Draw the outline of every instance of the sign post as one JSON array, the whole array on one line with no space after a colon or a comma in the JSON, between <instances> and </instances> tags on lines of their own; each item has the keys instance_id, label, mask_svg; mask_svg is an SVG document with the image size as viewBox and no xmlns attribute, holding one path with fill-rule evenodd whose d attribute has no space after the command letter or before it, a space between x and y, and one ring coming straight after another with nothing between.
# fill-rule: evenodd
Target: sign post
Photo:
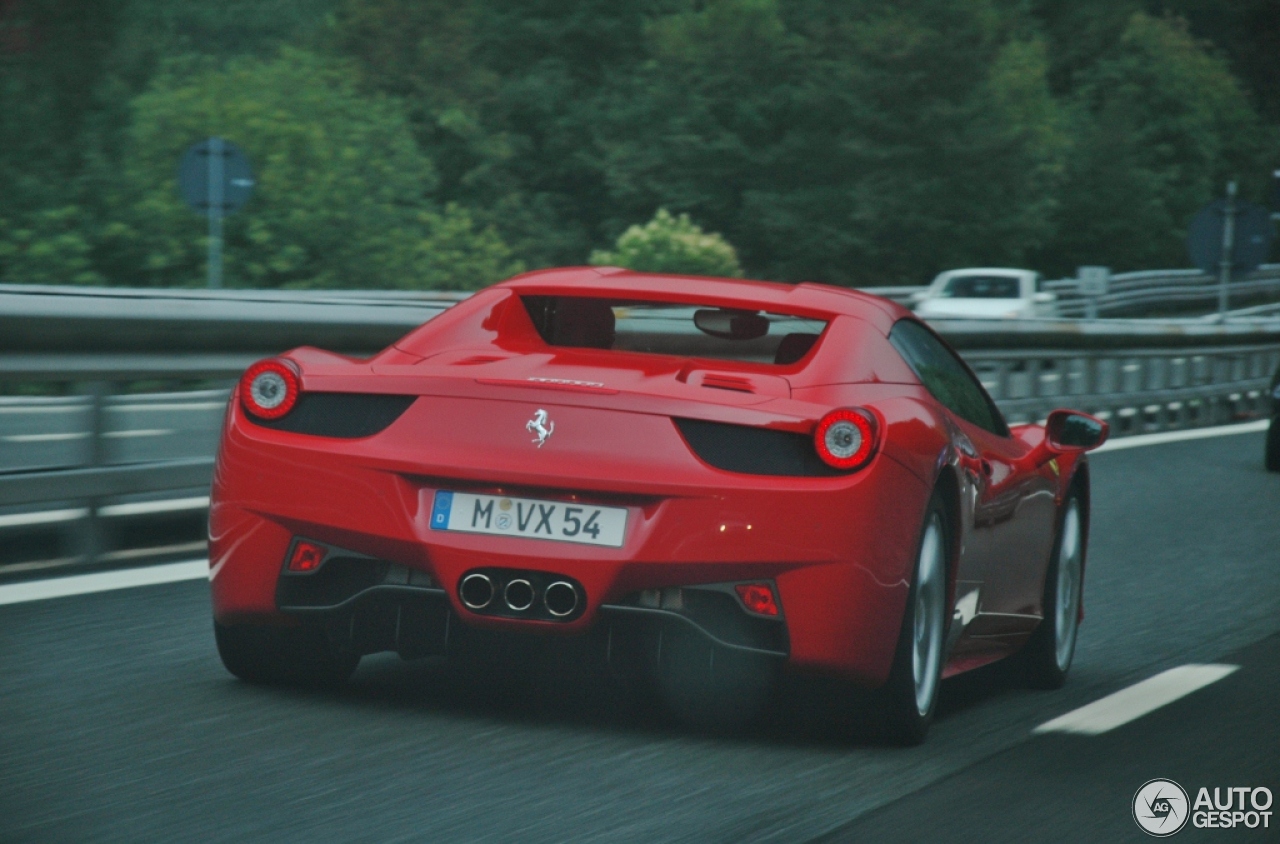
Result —
<instances>
[{"instance_id":1,"label":"sign post","mask_svg":"<svg viewBox=\"0 0 1280 844\"><path fill-rule=\"evenodd\" d=\"M1272 191L1270 207L1271 211L1271 219L1274 221L1280 221L1280 169L1273 170L1272 179Z\"/></svg>"},{"instance_id":2,"label":"sign post","mask_svg":"<svg viewBox=\"0 0 1280 844\"><path fill-rule=\"evenodd\" d=\"M184 200L195 210L206 214L208 225L207 286L212 289L221 288L223 279L223 220L225 216L238 210L248 201L254 186L251 167L243 152L235 145L219 137L212 137L190 147L183 156L179 168L179 189Z\"/></svg>"},{"instance_id":3,"label":"sign post","mask_svg":"<svg viewBox=\"0 0 1280 844\"><path fill-rule=\"evenodd\" d=\"M1222 239L1221 258L1219 264L1219 318L1225 321L1229 298L1229 288L1234 252L1237 184L1233 179L1227 185L1227 199L1222 230Z\"/></svg>"},{"instance_id":4,"label":"sign post","mask_svg":"<svg viewBox=\"0 0 1280 844\"><path fill-rule=\"evenodd\" d=\"M1190 223L1187 237L1188 251L1193 264L1208 276L1217 275L1219 287L1219 317L1224 319L1229 307L1229 286L1233 276L1240 277L1252 271L1269 256L1274 229L1267 210L1250 202L1237 199L1237 184L1234 180L1227 185L1227 197L1210 203L1198 211Z\"/></svg>"}]
</instances>

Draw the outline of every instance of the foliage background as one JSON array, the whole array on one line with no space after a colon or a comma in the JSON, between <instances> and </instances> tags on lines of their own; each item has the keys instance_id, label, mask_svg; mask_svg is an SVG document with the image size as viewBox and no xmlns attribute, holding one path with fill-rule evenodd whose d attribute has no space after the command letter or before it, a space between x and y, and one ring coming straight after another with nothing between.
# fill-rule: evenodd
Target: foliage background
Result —
<instances>
[{"instance_id":1,"label":"foliage background","mask_svg":"<svg viewBox=\"0 0 1280 844\"><path fill-rule=\"evenodd\" d=\"M968 264L1028 265L1054 276L1088 263L1127 269L1184 266L1184 230L1193 212L1238 176L1244 196L1261 201L1280 158L1280 4L1272 0L792 0L256 0L0 0L0 279L11 282L202 285L204 222L177 199L174 169L183 148L215 132L246 148L260 181L252 201L228 222L228 285L476 288L524 268L585 263L596 253L630 261L619 237L664 209L722 243L746 276L862 285L919 284L941 269ZM691 270L715 271L718 246L689 258Z\"/></svg>"}]
</instances>

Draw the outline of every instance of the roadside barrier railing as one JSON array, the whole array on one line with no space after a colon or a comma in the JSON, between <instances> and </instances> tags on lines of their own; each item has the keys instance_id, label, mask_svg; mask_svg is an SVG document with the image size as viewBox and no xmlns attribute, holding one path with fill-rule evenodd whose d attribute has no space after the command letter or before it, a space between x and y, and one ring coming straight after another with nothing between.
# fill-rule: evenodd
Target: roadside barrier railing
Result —
<instances>
[{"instance_id":1,"label":"roadside barrier railing","mask_svg":"<svg viewBox=\"0 0 1280 844\"><path fill-rule=\"evenodd\" d=\"M1183 350L1130 349L1096 353L1078 350L1065 354L1048 351L986 351L969 353L966 358L1011 424L1043 420L1056 407L1070 407L1088 412L1111 422L1114 436L1224 424L1263 417L1269 409L1268 387L1280 360L1280 344L1271 343Z\"/></svg>"},{"instance_id":2,"label":"roadside barrier railing","mask_svg":"<svg viewBox=\"0 0 1280 844\"><path fill-rule=\"evenodd\" d=\"M1126 272L1110 276L1106 293L1092 300L1097 316L1147 316L1154 310L1164 314L1194 309L1216 310L1220 292L1219 279L1195 269ZM1230 303L1249 302L1264 297L1274 299L1280 298L1280 264L1266 264L1249 273L1232 279L1228 287ZM1042 289L1058 296L1051 309L1061 318L1084 318L1090 313L1091 299L1081 292L1080 279L1072 277L1042 281ZM914 295L926 290L927 286L865 288L909 307Z\"/></svg>"},{"instance_id":3,"label":"roadside barrier railing","mask_svg":"<svg viewBox=\"0 0 1280 844\"><path fill-rule=\"evenodd\" d=\"M102 523L114 513L145 511L145 501L175 497L196 510L206 505L218 433L233 382L253 360L307 343L360 355L381 348L459 299L460 295L331 293L276 295L171 291L100 296L81 290L50 289L13 293L0 286L0 534L36 524L63 521L78 561L111 560L110 538ZM1267 412L1269 381L1280 362L1280 313L1265 307L1248 309L1224 323L1201 320L1106 320L940 321L934 325L967 359L1011 423L1041 420L1055 407L1075 407L1110 420L1117 436L1225 423L1258 417Z\"/></svg>"},{"instance_id":4,"label":"roadside barrier railing","mask_svg":"<svg viewBox=\"0 0 1280 844\"><path fill-rule=\"evenodd\" d=\"M1097 312L1099 316L1127 314L1141 314L1154 308L1165 311L1199 305L1210 310L1216 306L1219 294L1219 280L1198 270L1162 270L1122 273L1111 276L1106 295L1097 298ZM1264 297L1280 297L1280 264L1269 264L1260 267L1251 273L1232 279L1228 286L1230 301L1237 303ZM1057 311L1062 317L1085 317L1090 301L1079 292L1079 280L1074 277L1044 282L1044 290L1058 294Z\"/></svg>"}]
</instances>

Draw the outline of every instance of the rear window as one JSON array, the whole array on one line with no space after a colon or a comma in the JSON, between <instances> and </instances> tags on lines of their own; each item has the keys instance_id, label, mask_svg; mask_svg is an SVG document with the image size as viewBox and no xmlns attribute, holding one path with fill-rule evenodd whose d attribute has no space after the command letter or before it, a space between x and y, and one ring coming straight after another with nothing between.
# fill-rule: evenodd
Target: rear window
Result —
<instances>
[{"instance_id":1,"label":"rear window","mask_svg":"<svg viewBox=\"0 0 1280 844\"><path fill-rule=\"evenodd\" d=\"M948 298L1011 299L1020 298L1020 281L1017 277L981 275L965 275L951 278L942 291L941 296Z\"/></svg>"},{"instance_id":2,"label":"rear window","mask_svg":"<svg viewBox=\"0 0 1280 844\"><path fill-rule=\"evenodd\" d=\"M566 296L522 296L522 300L542 340L551 346L602 349L625 352L706 358L764 364L791 365L805 356L828 325L824 320L762 311L724 308L720 306Z\"/></svg>"}]
</instances>

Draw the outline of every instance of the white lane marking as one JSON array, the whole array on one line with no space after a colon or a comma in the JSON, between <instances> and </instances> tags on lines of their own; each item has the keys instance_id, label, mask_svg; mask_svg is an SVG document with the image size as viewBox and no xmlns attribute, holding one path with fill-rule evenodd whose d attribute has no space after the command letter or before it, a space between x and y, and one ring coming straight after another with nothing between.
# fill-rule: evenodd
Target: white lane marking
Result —
<instances>
[{"instance_id":1,"label":"white lane marking","mask_svg":"<svg viewBox=\"0 0 1280 844\"><path fill-rule=\"evenodd\" d=\"M200 510L209 507L209 496L196 496L184 498L107 505L98 509L98 515L106 518ZM0 515L0 528L31 526L67 522L87 517L89 512L88 508L70 508L56 510Z\"/></svg>"},{"instance_id":2,"label":"white lane marking","mask_svg":"<svg viewBox=\"0 0 1280 844\"><path fill-rule=\"evenodd\" d=\"M84 413L89 409L86 401L70 401L53 406L35 406L23 404L6 406L0 406L0 414L64 414L70 412Z\"/></svg>"},{"instance_id":3,"label":"white lane marking","mask_svg":"<svg viewBox=\"0 0 1280 844\"><path fill-rule=\"evenodd\" d=\"M1188 694L1224 678L1239 669L1239 665L1213 664L1189 664L1171 669L1038 726L1033 733L1060 732L1084 735L1098 735L1141 717Z\"/></svg>"},{"instance_id":4,"label":"white lane marking","mask_svg":"<svg viewBox=\"0 0 1280 844\"><path fill-rule=\"evenodd\" d=\"M90 511L86 508L65 509L5 515L0 515L0 528L56 523L72 521L86 517Z\"/></svg>"},{"instance_id":5,"label":"white lane marking","mask_svg":"<svg viewBox=\"0 0 1280 844\"><path fill-rule=\"evenodd\" d=\"M201 579L207 579L209 571L208 560L193 561L55 578L10 584L0 585L0 605L21 603L128 588Z\"/></svg>"},{"instance_id":6,"label":"white lane marking","mask_svg":"<svg viewBox=\"0 0 1280 844\"><path fill-rule=\"evenodd\" d=\"M1182 441L1239 434L1255 433L1267 430L1271 420L1264 419L1253 422L1203 428L1198 428L1136 435L1110 440L1097 449L1092 453L1099 453L1136 447Z\"/></svg>"},{"instance_id":7,"label":"white lane marking","mask_svg":"<svg viewBox=\"0 0 1280 844\"><path fill-rule=\"evenodd\" d=\"M103 434L103 438L126 438L168 435L174 433L174 429L133 429L129 430L111 431Z\"/></svg>"},{"instance_id":8,"label":"white lane marking","mask_svg":"<svg viewBox=\"0 0 1280 844\"><path fill-rule=\"evenodd\" d=\"M201 509L209 507L209 496L197 496L185 498L120 504L103 506L98 511L99 515L106 517L123 516L159 513Z\"/></svg>"},{"instance_id":9,"label":"white lane marking","mask_svg":"<svg viewBox=\"0 0 1280 844\"><path fill-rule=\"evenodd\" d=\"M7 442L24 443L62 441L87 438L91 435L87 432L72 432L66 433L20 434L6 435L0 438Z\"/></svg>"},{"instance_id":10,"label":"white lane marking","mask_svg":"<svg viewBox=\"0 0 1280 844\"><path fill-rule=\"evenodd\" d=\"M211 410L224 410L227 402L223 401L179 403L174 402L162 403L146 403L107 405L104 409L113 412L166 411L188 411Z\"/></svg>"}]
</instances>

